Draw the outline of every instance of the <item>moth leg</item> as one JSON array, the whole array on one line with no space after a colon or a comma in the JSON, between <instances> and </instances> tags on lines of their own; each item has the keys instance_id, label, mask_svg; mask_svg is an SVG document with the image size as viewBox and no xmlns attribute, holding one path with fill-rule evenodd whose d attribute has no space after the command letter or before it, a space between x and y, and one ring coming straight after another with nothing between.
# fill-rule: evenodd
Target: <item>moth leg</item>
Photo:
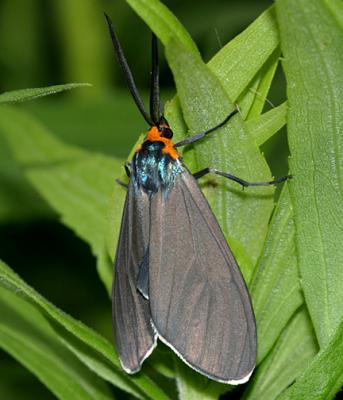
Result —
<instances>
[{"instance_id":1,"label":"moth leg","mask_svg":"<svg viewBox=\"0 0 343 400\"><path fill-rule=\"evenodd\" d=\"M128 184L125 183L119 179L116 179L116 183L117 183L123 187L127 189L128 189Z\"/></svg>"},{"instance_id":2,"label":"moth leg","mask_svg":"<svg viewBox=\"0 0 343 400\"><path fill-rule=\"evenodd\" d=\"M219 171L217 169L210 167L203 169L192 175L197 179L198 179L209 173L213 173L217 175L221 176L234 181L241 185L244 190L245 187L252 186L269 186L278 184L287 180L291 178L293 176L289 175L283 176L274 180L270 181L260 182L250 182L242 179L231 174Z\"/></svg>"},{"instance_id":3,"label":"moth leg","mask_svg":"<svg viewBox=\"0 0 343 400\"><path fill-rule=\"evenodd\" d=\"M190 137L178 142L173 146L176 147L174 148L183 146L196 142L200 140L209 134L217 130L226 124L239 110L238 106L236 106L236 108L221 122L217 125L205 131L195 134Z\"/></svg>"},{"instance_id":4,"label":"moth leg","mask_svg":"<svg viewBox=\"0 0 343 400\"><path fill-rule=\"evenodd\" d=\"M127 176L129 177L131 176L131 172L130 167L131 169L131 163L128 161L126 161L124 166Z\"/></svg>"},{"instance_id":5,"label":"moth leg","mask_svg":"<svg viewBox=\"0 0 343 400\"><path fill-rule=\"evenodd\" d=\"M132 164L128 161L126 161L124 167L127 175L130 179L131 173L131 169L130 171L131 165ZM125 183L119 179L116 179L116 182L120 185L127 189L128 189L128 184Z\"/></svg>"}]
</instances>

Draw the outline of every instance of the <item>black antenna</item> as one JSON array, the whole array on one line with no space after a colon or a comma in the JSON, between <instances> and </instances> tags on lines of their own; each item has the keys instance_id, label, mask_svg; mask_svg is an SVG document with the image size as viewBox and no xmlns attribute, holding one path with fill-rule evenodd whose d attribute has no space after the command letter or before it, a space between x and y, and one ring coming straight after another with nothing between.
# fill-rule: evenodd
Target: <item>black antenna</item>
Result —
<instances>
[{"instance_id":1,"label":"black antenna","mask_svg":"<svg viewBox=\"0 0 343 400\"><path fill-rule=\"evenodd\" d=\"M145 108L136 86L134 80L132 73L129 67L123 51L117 36L116 35L110 17L105 13L104 13L108 26L113 45L118 61L122 69L126 79L128 87L135 102L139 110L146 121L149 125L153 125L153 124Z\"/></svg>"},{"instance_id":2,"label":"black antenna","mask_svg":"<svg viewBox=\"0 0 343 400\"><path fill-rule=\"evenodd\" d=\"M150 94L150 117L153 122L158 125L160 117L160 99L159 80L159 76L158 53L158 47L156 35L153 32L152 36L151 49L151 61L152 59L151 67L151 71Z\"/></svg>"}]
</instances>

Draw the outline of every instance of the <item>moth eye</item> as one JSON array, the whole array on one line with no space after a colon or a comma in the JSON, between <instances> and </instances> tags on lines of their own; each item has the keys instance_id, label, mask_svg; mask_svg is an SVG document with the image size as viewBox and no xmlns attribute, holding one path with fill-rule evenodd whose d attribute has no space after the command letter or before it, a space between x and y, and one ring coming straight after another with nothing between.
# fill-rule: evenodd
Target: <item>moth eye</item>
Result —
<instances>
[{"instance_id":1,"label":"moth eye","mask_svg":"<svg viewBox=\"0 0 343 400\"><path fill-rule=\"evenodd\" d=\"M173 137L173 133L171 129L169 128L163 128L159 131L161 132L161 137L164 137L170 139Z\"/></svg>"}]
</instances>

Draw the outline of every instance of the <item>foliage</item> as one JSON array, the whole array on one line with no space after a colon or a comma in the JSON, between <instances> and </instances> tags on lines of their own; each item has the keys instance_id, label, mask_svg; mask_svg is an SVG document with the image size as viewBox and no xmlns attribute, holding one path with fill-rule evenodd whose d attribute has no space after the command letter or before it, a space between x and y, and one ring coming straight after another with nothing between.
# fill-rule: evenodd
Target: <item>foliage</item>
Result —
<instances>
[{"instance_id":1,"label":"foliage","mask_svg":"<svg viewBox=\"0 0 343 400\"><path fill-rule=\"evenodd\" d=\"M270 180L271 173L261 148L287 123L292 180L285 184L275 206L274 188L248 188L243 193L239 186L217 177L208 177L201 185L240 265L250 289L258 327L258 359L254 377L242 388L236 389L207 379L187 367L161 344L145 362L142 371L133 377L122 370L111 342L97 325L92 329L51 303L29 285L5 263L0 262L0 347L20 362L60 399L105 399L116 398L165 399L217 399L223 392L228 399L239 389L243 399L331 399L343 385L342 342L343 329L342 310L342 235L343 217L341 207L343 180L341 120L343 99L340 84L343 61L340 44L343 38L343 8L338 0L299 1L293 0L278 0L241 33L228 43L206 64L189 33L167 7L157 0L126 0L132 8L156 34L161 41L176 84L177 94L166 104L165 112L177 138L211 127L223 119L238 102L241 111L229 124L195 146L191 146L184 151L184 161L190 170L196 171L209 165L251 181ZM61 222L87 243L96 259L97 271L106 291L110 294L115 244L119 230L125 190L116 184L115 178L126 179L123 171L124 153L109 154L107 144L94 150L96 139L86 149L60 132L66 122L54 117L51 108L10 105L82 86L81 83L7 92L0 95L0 138L3 142L0 175L3 191L0 195L0 220L13 222L52 216L48 207L42 208L32 186L59 217ZM287 84L287 101L266 112L265 101L277 72L281 53ZM118 130L121 115L129 109L121 95L117 93ZM61 103L76 117L77 106L64 97ZM101 126L116 125L114 113ZM81 15L85 20L93 8L86 8ZM59 12L68 5L60 2ZM83 132L91 128L86 123ZM87 118L84 110L80 119ZM19 196L22 201L12 201Z\"/></svg>"}]
</instances>

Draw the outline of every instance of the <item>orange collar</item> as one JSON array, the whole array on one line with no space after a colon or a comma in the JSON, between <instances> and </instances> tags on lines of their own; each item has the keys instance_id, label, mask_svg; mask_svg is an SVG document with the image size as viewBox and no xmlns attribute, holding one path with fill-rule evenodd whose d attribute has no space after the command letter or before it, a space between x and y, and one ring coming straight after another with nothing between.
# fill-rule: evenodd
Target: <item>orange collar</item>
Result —
<instances>
[{"instance_id":1,"label":"orange collar","mask_svg":"<svg viewBox=\"0 0 343 400\"><path fill-rule=\"evenodd\" d=\"M174 147L172 140L164 137L161 137L158 129L156 126L152 126L148 132L147 133L147 140L152 142L157 141L161 142L164 144L163 153L165 154L169 154L174 160L180 157L177 151Z\"/></svg>"}]
</instances>

